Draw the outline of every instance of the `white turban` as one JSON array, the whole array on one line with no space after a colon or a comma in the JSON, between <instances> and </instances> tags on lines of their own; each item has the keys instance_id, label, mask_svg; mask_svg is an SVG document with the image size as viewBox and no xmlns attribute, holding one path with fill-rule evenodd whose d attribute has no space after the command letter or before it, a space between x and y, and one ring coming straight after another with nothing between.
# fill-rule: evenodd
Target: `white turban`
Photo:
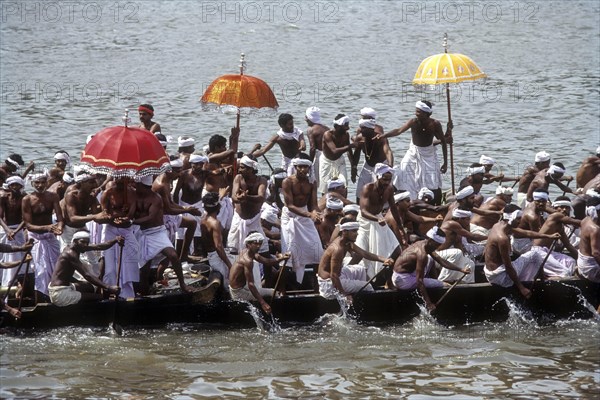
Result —
<instances>
[{"instance_id":1,"label":"white turban","mask_svg":"<svg viewBox=\"0 0 600 400\"><path fill-rule=\"evenodd\" d=\"M12 159L9 156L6 160L7 162L11 164L18 169L20 168L20 164L16 161Z\"/></svg>"},{"instance_id":2,"label":"white turban","mask_svg":"<svg viewBox=\"0 0 600 400\"><path fill-rule=\"evenodd\" d=\"M195 141L193 138L186 138L181 136L179 137L178 138L178 146L181 147L188 147L194 145Z\"/></svg>"},{"instance_id":3,"label":"white turban","mask_svg":"<svg viewBox=\"0 0 600 400\"><path fill-rule=\"evenodd\" d=\"M467 175L471 176L477 174L484 174L485 172L485 167L481 166L482 167L472 167L474 168L469 167L466 169Z\"/></svg>"},{"instance_id":4,"label":"white turban","mask_svg":"<svg viewBox=\"0 0 600 400\"><path fill-rule=\"evenodd\" d=\"M535 161L536 163L541 162L549 161L550 159L550 154L544 151L542 151L537 153L536 153L534 162Z\"/></svg>"},{"instance_id":5,"label":"white turban","mask_svg":"<svg viewBox=\"0 0 600 400\"><path fill-rule=\"evenodd\" d=\"M258 162L252 159L246 155L244 155L240 160L240 164L241 164L253 169L254 170L258 170Z\"/></svg>"},{"instance_id":6,"label":"white turban","mask_svg":"<svg viewBox=\"0 0 600 400\"><path fill-rule=\"evenodd\" d=\"M333 210L342 210L344 206L343 202L341 200L334 197L328 197L326 201L326 208Z\"/></svg>"},{"instance_id":7,"label":"white turban","mask_svg":"<svg viewBox=\"0 0 600 400\"><path fill-rule=\"evenodd\" d=\"M25 182L24 181L20 176L16 175L15 175L7 178L5 182L7 186L8 186L15 183L20 185L23 187L25 186Z\"/></svg>"},{"instance_id":8,"label":"white turban","mask_svg":"<svg viewBox=\"0 0 600 400\"><path fill-rule=\"evenodd\" d=\"M339 175L336 179L332 179L328 181L327 188L328 190L333 189L340 187L345 187L346 185L346 181L343 175Z\"/></svg>"},{"instance_id":9,"label":"white turban","mask_svg":"<svg viewBox=\"0 0 600 400\"><path fill-rule=\"evenodd\" d=\"M74 178L74 182L77 183L83 182L87 180L94 179L94 177L93 176L88 174L82 173L83 174L79 174Z\"/></svg>"},{"instance_id":10,"label":"white turban","mask_svg":"<svg viewBox=\"0 0 600 400\"><path fill-rule=\"evenodd\" d=\"M514 212L510 213L503 213L503 219L507 221L510 224L516 219L521 217L523 215L523 211L521 210L515 210Z\"/></svg>"},{"instance_id":11,"label":"white turban","mask_svg":"<svg viewBox=\"0 0 600 400\"><path fill-rule=\"evenodd\" d=\"M178 168L182 168L183 166L183 162L181 158L177 158L177 159L170 161L170 163L171 167Z\"/></svg>"},{"instance_id":12,"label":"white turban","mask_svg":"<svg viewBox=\"0 0 600 400\"><path fill-rule=\"evenodd\" d=\"M551 175L557 173L563 174L567 171L566 170L556 165L553 165L548 168L546 175Z\"/></svg>"},{"instance_id":13,"label":"white turban","mask_svg":"<svg viewBox=\"0 0 600 400\"><path fill-rule=\"evenodd\" d=\"M360 224L358 222L350 221L352 222L347 222L340 225L340 231L344 231L357 230L360 228Z\"/></svg>"},{"instance_id":14,"label":"white turban","mask_svg":"<svg viewBox=\"0 0 600 400\"><path fill-rule=\"evenodd\" d=\"M595 189L591 188L593 189L588 189L585 194L588 196L593 197L600 197L600 193L598 193Z\"/></svg>"},{"instance_id":15,"label":"white turban","mask_svg":"<svg viewBox=\"0 0 600 400\"><path fill-rule=\"evenodd\" d=\"M374 172L375 172L377 178L381 178L384 174L389 173L393 173L394 170L388 165L383 163L377 163L374 168Z\"/></svg>"},{"instance_id":16,"label":"white turban","mask_svg":"<svg viewBox=\"0 0 600 400\"><path fill-rule=\"evenodd\" d=\"M189 162L193 164L198 163L206 163L209 161L208 157L200 155L192 154L189 158Z\"/></svg>"},{"instance_id":17,"label":"white turban","mask_svg":"<svg viewBox=\"0 0 600 400\"><path fill-rule=\"evenodd\" d=\"M397 203L405 199L409 199L410 201L410 193L409 191L405 191L405 192L395 194L394 197L394 202Z\"/></svg>"},{"instance_id":18,"label":"white turban","mask_svg":"<svg viewBox=\"0 0 600 400\"><path fill-rule=\"evenodd\" d=\"M71 243L72 241L72 244L75 240L84 239L90 239L90 234L88 231L84 230L79 230L81 231L77 231L72 237Z\"/></svg>"},{"instance_id":19,"label":"white turban","mask_svg":"<svg viewBox=\"0 0 600 400\"><path fill-rule=\"evenodd\" d=\"M152 186L154 180L152 175L147 175L149 176L138 176L135 178L136 182L138 182L146 186Z\"/></svg>"},{"instance_id":20,"label":"white turban","mask_svg":"<svg viewBox=\"0 0 600 400\"><path fill-rule=\"evenodd\" d=\"M486 165L493 165L495 164L495 160L493 158L483 155L481 155L479 162L479 164Z\"/></svg>"},{"instance_id":21,"label":"white turban","mask_svg":"<svg viewBox=\"0 0 600 400\"><path fill-rule=\"evenodd\" d=\"M267 208L261 212L261 219L262 219L272 224L276 224L278 222L278 218L277 214L271 209Z\"/></svg>"},{"instance_id":22,"label":"white turban","mask_svg":"<svg viewBox=\"0 0 600 400\"><path fill-rule=\"evenodd\" d=\"M438 232L439 228L435 226L429 230L426 234L426 236L438 243L441 244L445 243L446 238L442 236L440 236Z\"/></svg>"},{"instance_id":23,"label":"white turban","mask_svg":"<svg viewBox=\"0 0 600 400\"><path fill-rule=\"evenodd\" d=\"M434 192L428 189L429 188L424 187L423 189L422 187L418 193L417 198L421 200L427 195L428 196L432 199L435 197Z\"/></svg>"},{"instance_id":24,"label":"white turban","mask_svg":"<svg viewBox=\"0 0 600 400\"><path fill-rule=\"evenodd\" d=\"M367 107L360 109L360 115L364 117L365 116L375 119L377 118L377 114L375 110L371 108Z\"/></svg>"},{"instance_id":25,"label":"white turban","mask_svg":"<svg viewBox=\"0 0 600 400\"><path fill-rule=\"evenodd\" d=\"M462 210L458 208L457 208L452 211L452 217L455 218L469 218L473 215L472 214L470 211L466 210Z\"/></svg>"},{"instance_id":26,"label":"white turban","mask_svg":"<svg viewBox=\"0 0 600 400\"><path fill-rule=\"evenodd\" d=\"M63 152L59 152L54 155L54 160L63 160L67 162L68 163L70 163L70 158L68 154Z\"/></svg>"},{"instance_id":27,"label":"white turban","mask_svg":"<svg viewBox=\"0 0 600 400\"><path fill-rule=\"evenodd\" d=\"M264 236L258 232L254 232L246 237L244 241L245 244L252 242L263 242L264 240Z\"/></svg>"},{"instance_id":28,"label":"white turban","mask_svg":"<svg viewBox=\"0 0 600 400\"><path fill-rule=\"evenodd\" d=\"M292 165L295 166L312 166L312 164L311 160L307 159L296 158L292 159Z\"/></svg>"},{"instance_id":29,"label":"white turban","mask_svg":"<svg viewBox=\"0 0 600 400\"><path fill-rule=\"evenodd\" d=\"M212 202L207 201L203 201L203 205L210 208L217 207L218 204L219 206L220 201L218 196L212 196Z\"/></svg>"},{"instance_id":30,"label":"white turban","mask_svg":"<svg viewBox=\"0 0 600 400\"><path fill-rule=\"evenodd\" d=\"M48 177L47 176L45 173L39 173L37 174L31 175L30 178L31 182L35 182L40 180L45 179L47 180Z\"/></svg>"},{"instance_id":31,"label":"white turban","mask_svg":"<svg viewBox=\"0 0 600 400\"><path fill-rule=\"evenodd\" d=\"M360 206L356 204L348 204L343 207L343 213L345 214L351 212L357 213L357 215L360 211Z\"/></svg>"},{"instance_id":32,"label":"white turban","mask_svg":"<svg viewBox=\"0 0 600 400\"><path fill-rule=\"evenodd\" d=\"M334 125L342 126L349 123L350 122L350 118L347 116L343 116L338 119L333 121Z\"/></svg>"},{"instance_id":33,"label":"white turban","mask_svg":"<svg viewBox=\"0 0 600 400\"><path fill-rule=\"evenodd\" d=\"M587 206L586 209L586 216L590 217L591 219L596 220L598 217L598 210L596 207L592 206Z\"/></svg>"},{"instance_id":34,"label":"white turban","mask_svg":"<svg viewBox=\"0 0 600 400\"><path fill-rule=\"evenodd\" d=\"M364 128L374 129L376 127L377 123L375 119L360 119L359 122L359 127Z\"/></svg>"},{"instance_id":35,"label":"white turban","mask_svg":"<svg viewBox=\"0 0 600 400\"><path fill-rule=\"evenodd\" d=\"M468 186L456 193L456 199L459 200L466 198L474 193L474 189L472 186Z\"/></svg>"},{"instance_id":36,"label":"white turban","mask_svg":"<svg viewBox=\"0 0 600 400\"><path fill-rule=\"evenodd\" d=\"M510 187L498 186L496 189L495 193L498 195L513 195L514 191L513 188Z\"/></svg>"},{"instance_id":37,"label":"white turban","mask_svg":"<svg viewBox=\"0 0 600 400\"><path fill-rule=\"evenodd\" d=\"M415 107L420 110L430 114L432 113L432 109L425 103L421 101L417 101Z\"/></svg>"},{"instance_id":38,"label":"white turban","mask_svg":"<svg viewBox=\"0 0 600 400\"><path fill-rule=\"evenodd\" d=\"M556 208L557 207L571 207L571 202L567 200L557 200L552 203L552 206Z\"/></svg>"},{"instance_id":39,"label":"white turban","mask_svg":"<svg viewBox=\"0 0 600 400\"><path fill-rule=\"evenodd\" d=\"M65 183L69 184L74 182L74 178L73 177L70 173L66 172L63 175L63 179L62 179Z\"/></svg>"},{"instance_id":40,"label":"white turban","mask_svg":"<svg viewBox=\"0 0 600 400\"><path fill-rule=\"evenodd\" d=\"M549 200L549 196L548 193L540 191L534 191L532 195L534 201L538 201L542 200L547 201Z\"/></svg>"},{"instance_id":41,"label":"white turban","mask_svg":"<svg viewBox=\"0 0 600 400\"><path fill-rule=\"evenodd\" d=\"M316 124L320 124L321 123L320 110L318 107L313 106L306 109L305 115L307 119Z\"/></svg>"}]
</instances>

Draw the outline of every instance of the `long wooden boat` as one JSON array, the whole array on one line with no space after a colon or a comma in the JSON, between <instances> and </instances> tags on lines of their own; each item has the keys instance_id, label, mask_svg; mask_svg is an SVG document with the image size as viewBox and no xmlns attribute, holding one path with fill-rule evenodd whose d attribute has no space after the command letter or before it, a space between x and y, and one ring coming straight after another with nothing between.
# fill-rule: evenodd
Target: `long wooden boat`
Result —
<instances>
[{"instance_id":1,"label":"long wooden boat","mask_svg":"<svg viewBox=\"0 0 600 400\"><path fill-rule=\"evenodd\" d=\"M126 327L157 327L172 323L191 323L213 328L256 328L256 316L262 313L255 304L220 299L218 278L212 277L209 284L196 294L177 293L147 296L128 300L107 300L61 307L50 304L40 304L22 309L22 319L16 320L3 311L1 317L0 327L45 329L67 326L83 326L106 327L111 323ZM541 324L563 319L581 319L598 318L596 310L600 302L600 284L581 279L563 279L528 283L533 293L531 299L525 300L515 288L504 288L485 283L457 285L441 302L432 316L442 324L451 325L489 321L503 321L509 318L511 307L519 307ZM310 324L326 314L337 314L345 311L346 315L361 324L377 325L407 322L424 312L423 302L417 291L378 290L370 293L364 292L354 295L352 304L347 309L336 299L328 300L315 293L290 294L272 300L273 319L283 325ZM437 302L448 289L429 289L431 300ZM272 320L263 314L263 319Z\"/></svg>"}]
</instances>

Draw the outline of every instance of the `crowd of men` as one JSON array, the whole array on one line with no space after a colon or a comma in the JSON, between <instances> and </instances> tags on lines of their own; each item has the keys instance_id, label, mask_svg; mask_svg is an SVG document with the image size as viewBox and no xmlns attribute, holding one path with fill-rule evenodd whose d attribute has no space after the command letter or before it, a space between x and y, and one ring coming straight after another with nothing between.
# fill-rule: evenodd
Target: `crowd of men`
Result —
<instances>
[{"instance_id":1,"label":"crowd of men","mask_svg":"<svg viewBox=\"0 0 600 400\"><path fill-rule=\"evenodd\" d=\"M139 107L140 127L152 131L170 156L170 170L160 175L137 176L134 180L91 173L89 168L71 165L70 154L61 150L54 155L55 166L48 171L32 174L33 162L21 173L25 161L18 154L11 154L0 168L0 224L3 229L2 287L11 284L24 251L31 251L37 301L49 301L62 306L113 294L128 298L148 294L150 281L164 281L166 268L173 269L182 291L195 290L186 285L181 263L194 263L206 256L212 269L221 273L226 290L233 299L258 301L267 313L271 310L264 297L273 296L276 283L289 260L288 289L304 284L307 265L316 270L319 293L326 298L372 290L378 284L399 289L419 289L429 309L434 309L426 288L446 286L457 281L476 282L475 260L482 260L487 281L506 287L516 285L524 297L532 294L521 282L542 278L579 276L600 283L600 148L583 162L576 175L577 190L570 188L564 165L542 150L521 176L492 175L495 159L484 155L467 169L456 193L442 202L441 174L447 172L447 144L452 142L452 124L444 132L440 122L432 118L432 104L419 100L414 117L401 127L385 132L372 108L361 109L356 132L350 135L351 117L338 113L331 129L322 122L319 107L310 107L305 112L306 134L299 129L290 113L278 116L279 131L263 146L256 144L246 155L238 151L239 130L233 127L229 139L216 133L199 152L194 137L178 137L176 154L168 146L174 141L160 132L161 126L152 120L155 109L147 103ZM410 130L410 146L397 167L388 140ZM280 166L263 177L258 160L277 145L283 157ZM496 196L483 197L481 187L494 183ZM550 184L563 191L563 196L549 199ZM348 196L348 181L356 182L355 196ZM442 148L442 163L438 160L437 147ZM26 192L26 177L34 191ZM517 198L513 204L514 188L518 183ZM33 238L33 248L25 247Z\"/></svg>"}]
</instances>

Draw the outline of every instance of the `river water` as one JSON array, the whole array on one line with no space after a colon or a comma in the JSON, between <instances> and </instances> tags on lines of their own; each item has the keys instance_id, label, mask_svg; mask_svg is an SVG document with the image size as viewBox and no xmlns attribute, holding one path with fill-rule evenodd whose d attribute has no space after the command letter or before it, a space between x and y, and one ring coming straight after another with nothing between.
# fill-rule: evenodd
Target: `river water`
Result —
<instances>
[{"instance_id":1,"label":"river water","mask_svg":"<svg viewBox=\"0 0 600 400\"><path fill-rule=\"evenodd\" d=\"M282 111L293 114L300 129L306 128L301 116L308 106L318 105L327 124L339 113L350 114L352 130L357 126L358 110L367 106L378 110L380 123L387 129L398 127L413 115L415 101L425 97L435 102L434 117L447 122L445 97L441 88L414 88L410 83L421 59L443 51L442 36L449 33L449 51L469 55L490 78L486 80L451 86L457 177L483 153L497 159L497 170L509 175L521 173L537 151L546 150L572 174L600 143L600 7L596 1L531 2L293 1L254 2L184 1L5 1L0 4L0 160L16 151L40 168L51 165L54 152L62 148L75 157L82 149L87 135L120 123L123 110L148 101L156 108L155 118L168 136L193 136L201 147L213 133L227 135L236 115L201 109L199 98L211 81L222 74L238 72L240 52L246 53L247 74L260 77L272 87ZM422 316L408 325L379 328L358 326L347 319L332 316L313 326L279 330L207 330L197 326L175 326L160 330L128 331L124 337L116 337L108 330L66 329L1 337L1 397L40 398L180 398L236 396L255 398L299 397L516 398L597 397L600 384L599 322L572 320L550 326L538 326L516 311L508 323L445 328ZM276 113L243 114L240 148L248 151L256 141L264 144L277 129ZM390 141L397 161L407 150L409 139L403 135ZM272 164L278 163L276 151L267 154ZM447 173L443 186L450 187Z\"/></svg>"}]
</instances>

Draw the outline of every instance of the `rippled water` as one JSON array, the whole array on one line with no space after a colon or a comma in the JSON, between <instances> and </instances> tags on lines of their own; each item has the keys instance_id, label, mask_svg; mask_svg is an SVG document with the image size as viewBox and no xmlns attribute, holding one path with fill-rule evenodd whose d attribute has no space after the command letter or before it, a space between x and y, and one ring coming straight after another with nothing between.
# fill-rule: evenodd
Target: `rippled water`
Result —
<instances>
[{"instance_id":1,"label":"rippled water","mask_svg":"<svg viewBox=\"0 0 600 400\"><path fill-rule=\"evenodd\" d=\"M424 97L436 102L434 117L447 122L443 91L416 92L410 82L421 59L442 51L441 38L446 31L450 38L450 51L470 55L489 76L486 81L452 86L452 113L455 126L455 157L458 173L483 153L496 159L503 173L518 174L539 150L547 150L572 173L600 142L600 31L600 7L596 1L526 2L292 1L269 2L202 2L182 1L52 2L2 2L0 24L0 159L15 151L41 166L51 164L53 152L63 148L75 156L82 148L86 136L118 123L124 108L151 101L165 135L192 135L201 145L214 133L226 134L235 121L235 115L200 110L199 96L218 75L237 72L240 52L247 53L248 73L269 82L280 104L279 112L291 112L302 129L302 115L307 106L318 105L327 123L339 112L350 114L355 128L360 107L374 107L385 129L397 128L413 115L415 101ZM407 325L379 328L359 326L343 318L330 317L311 327L298 327L269 332L260 329L236 331L180 326L157 330L129 331L120 339L107 330L67 329L1 337L1 397L40 398L188 398L210 396L345 398L350 397L559 398L596 398L600 384L599 326L597 321L571 321L540 327L516 313L508 323L443 328L423 316ZM274 115L243 115L240 147L247 150L258 141L263 143L278 129ZM404 135L390 141L397 161L404 154L410 140ZM268 158L276 164L276 150Z\"/></svg>"}]
</instances>

